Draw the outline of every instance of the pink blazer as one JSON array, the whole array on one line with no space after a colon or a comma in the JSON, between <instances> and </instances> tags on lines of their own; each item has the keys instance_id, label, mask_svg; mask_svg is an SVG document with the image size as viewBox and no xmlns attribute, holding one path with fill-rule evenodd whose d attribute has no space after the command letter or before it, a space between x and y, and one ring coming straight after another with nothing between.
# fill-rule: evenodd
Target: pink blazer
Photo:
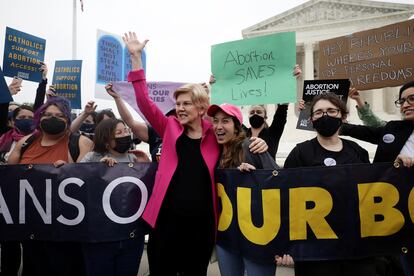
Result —
<instances>
[{"instance_id":1,"label":"pink blazer","mask_svg":"<svg viewBox=\"0 0 414 276\"><path fill-rule=\"evenodd\" d=\"M143 219L149 223L153 227L155 227L157 218L168 187L176 169L178 164L178 158L176 150L176 141L182 135L184 128L174 116L166 117L149 97L144 71L142 70L128 72L128 81L132 82L135 92L137 104L141 111L154 129L163 139L161 159L158 168L152 193L145 210L143 214ZM201 153L208 168L210 177L216 225L217 227L217 196L214 175L214 169L219 158L220 150L213 131L211 123L206 120L202 120L202 129L203 131L201 143Z\"/></svg>"}]
</instances>

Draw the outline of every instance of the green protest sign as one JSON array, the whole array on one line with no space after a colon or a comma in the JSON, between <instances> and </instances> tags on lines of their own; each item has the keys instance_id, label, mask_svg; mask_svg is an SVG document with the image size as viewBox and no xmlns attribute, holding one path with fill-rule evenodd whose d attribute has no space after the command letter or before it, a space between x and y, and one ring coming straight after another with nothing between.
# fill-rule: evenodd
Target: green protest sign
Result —
<instances>
[{"instance_id":1,"label":"green protest sign","mask_svg":"<svg viewBox=\"0 0 414 276\"><path fill-rule=\"evenodd\" d=\"M216 80L212 87L211 102L216 104L225 103L231 103L237 105L296 102L296 80L292 73L296 62L296 41L294 32L289 32L229 42L212 46L211 55L211 66L212 72Z\"/></svg>"}]
</instances>

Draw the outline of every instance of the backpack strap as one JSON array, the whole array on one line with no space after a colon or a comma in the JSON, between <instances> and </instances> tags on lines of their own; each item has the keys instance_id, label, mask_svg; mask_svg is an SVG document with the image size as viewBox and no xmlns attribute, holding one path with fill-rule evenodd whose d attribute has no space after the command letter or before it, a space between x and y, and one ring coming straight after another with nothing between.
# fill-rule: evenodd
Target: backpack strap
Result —
<instances>
[{"instance_id":1,"label":"backpack strap","mask_svg":"<svg viewBox=\"0 0 414 276\"><path fill-rule=\"evenodd\" d=\"M23 144L22 144L20 152L20 158L22 157L24 153L30 146L35 140L38 136L39 135L32 134L31 136L27 138Z\"/></svg>"},{"instance_id":2,"label":"backpack strap","mask_svg":"<svg viewBox=\"0 0 414 276\"><path fill-rule=\"evenodd\" d=\"M80 138L80 134L78 133L71 133L69 137L69 151L71 156L73 160L73 162L76 162L80 154L79 143Z\"/></svg>"}]
</instances>

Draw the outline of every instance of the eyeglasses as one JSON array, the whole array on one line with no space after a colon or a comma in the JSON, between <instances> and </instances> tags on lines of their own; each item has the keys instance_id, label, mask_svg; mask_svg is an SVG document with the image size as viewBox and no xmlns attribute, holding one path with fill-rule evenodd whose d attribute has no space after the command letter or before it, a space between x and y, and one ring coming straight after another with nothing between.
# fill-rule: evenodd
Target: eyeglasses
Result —
<instances>
[{"instance_id":1,"label":"eyeglasses","mask_svg":"<svg viewBox=\"0 0 414 276\"><path fill-rule=\"evenodd\" d=\"M408 104L413 105L414 105L414 94L413 94L411 95L410 95L406 98L401 98L397 100L394 102L396 106L397 107L401 107L404 103L406 100Z\"/></svg>"},{"instance_id":2,"label":"eyeglasses","mask_svg":"<svg viewBox=\"0 0 414 276\"><path fill-rule=\"evenodd\" d=\"M62 119L66 119L66 116L62 113L57 113L53 114L55 113L43 112L45 113L41 113L41 117L45 117L49 118L54 117Z\"/></svg>"},{"instance_id":3,"label":"eyeglasses","mask_svg":"<svg viewBox=\"0 0 414 276\"><path fill-rule=\"evenodd\" d=\"M330 108L329 108L325 111L319 109L313 112L312 112L311 116L316 119L320 118L325 115L327 115L331 117L337 117L340 112L340 109Z\"/></svg>"}]
</instances>

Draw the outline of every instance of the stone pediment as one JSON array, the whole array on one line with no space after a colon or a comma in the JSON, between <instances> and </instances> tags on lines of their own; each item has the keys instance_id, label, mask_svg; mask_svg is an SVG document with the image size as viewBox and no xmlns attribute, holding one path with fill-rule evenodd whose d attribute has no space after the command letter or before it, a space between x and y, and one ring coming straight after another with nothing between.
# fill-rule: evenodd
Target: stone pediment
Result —
<instances>
[{"instance_id":1,"label":"stone pediment","mask_svg":"<svg viewBox=\"0 0 414 276\"><path fill-rule=\"evenodd\" d=\"M298 27L313 25L327 24L341 21L345 21L384 16L406 12L414 13L414 5L390 3L364 0L311 0L292 9L247 28L242 31L243 34L260 31L283 29L288 28L293 26Z\"/></svg>"}]
</instances>

